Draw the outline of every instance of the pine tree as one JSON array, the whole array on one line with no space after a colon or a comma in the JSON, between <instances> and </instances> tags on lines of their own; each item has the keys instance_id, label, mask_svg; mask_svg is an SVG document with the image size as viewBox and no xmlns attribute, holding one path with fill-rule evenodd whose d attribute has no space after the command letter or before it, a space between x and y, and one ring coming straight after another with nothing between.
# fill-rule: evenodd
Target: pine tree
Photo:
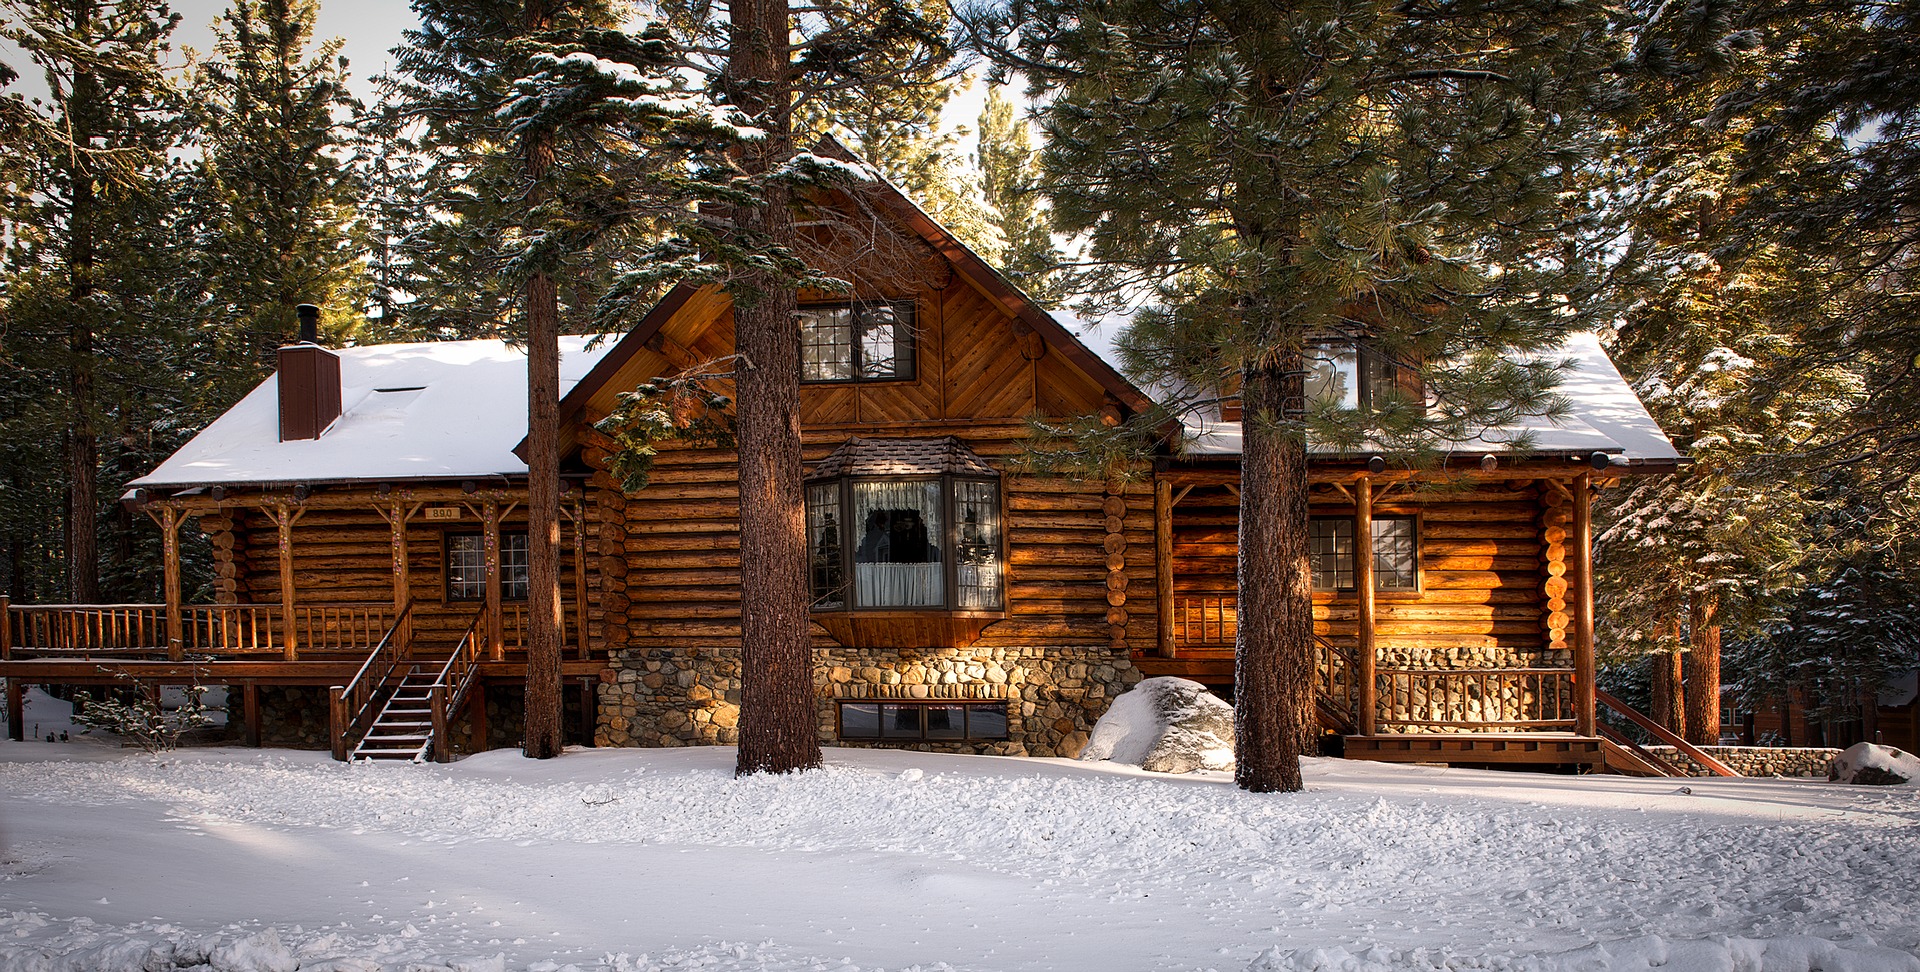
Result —
<instances>
[{"instance_id":1,"label":"pine tree","mask_svg":"<svg viewBox=\"0 0 1920 972\"><path fill-rule=\"evenodd\" d=\"M1060 257L1053 243L1048 215L1040 205L1031 135L1025 119L1016 116L1013 104L1002 95L998 85L990 88L980 121L976 160L988 216L1001 244L995 259L997 268L1029 295L1046 304L1056 303L1062 295L1055 285L1055 268Z\"/></svg>"},{"instance_id":2,"label":"pine tree","mask_svg":"<svg viewBox=\"0 0 1920 972\"><path fill-rule=\"evenodd\" d=\"M66 557L65 596L72 601L98 603L101 598L102 441L134 434L114 406L137 396L157 377L153 361L136 357L122 339L138 339L155 321L165 319L154 303L153 255L133 243L151 240L157 214L150 204L163 193L168 151L175 143L177 110L161 66L168 39L179 18L158 2L107 3L102 0L10 0L1 32L45 77L51 95L45 118L17 99L7 106L9 151L27 164L21 179L30 203L7 253L9 365L42 400L10 418L62 443L63 462L26 468L60 468L59 480L65 488L65 536L57 547ZM118 367L134 376L132 388L120 385Z\"/></svg>"},{"instance_id":3,"label":"pine tree","mask_svg":"<svg viewBox=\"0 0 1920 972\"><path fill-rule=\"evenodd\" d=\"M943 112L966 81L945 58L922 58L919 51L896 49L877 58L863 70L880 83L825 84L809 97L797 100L794 124L797 144L810 144L821 134L832 134L903 189L906 195L967 244L991 259L1001 248L974 182L957 148L966 130L943 130ZM931 33L945 33L951 23L945 2L917 1L901 5L903 14L921 22L919 29ZM867 12L852 6L829 8L817 33L846 29L848 24L837 22L836 14Z\"/></svg>"},{"instance_id":4,"label":"pine tree","mask_svg":"<svg viewBox=\"0 0 1920 972\"><path fill-rule=\"evenodd\" d=\"M582 270L610 251L629 251L640 264L666 260L647 245L665 228L695 229L695 204L709 201L712 186L689 174L682 151L710 154L739 135L731 123L693 96L674 67L676 52L657 28L628 33L612 3L598 0L467 3L419 0L420 30L410 31L397 63L405 79L394 82L396 116L426 125L419 147L428 154L429 186L446 194L427 198L451 219L429 220L428 233L449 225L479 266L493 271L474 279L496 295L517 293L514 323L528 353L528 641L526 755L545 759L561 752L558 394L562 293L571 290L576 305L597 303L581 297Z\"/></svg>"},{"instance_id":5,"label":"pine tree","mask_svg":"<svg viewBox=\"0 0 1920 972\"><path fill-rule=\"evenodd\" d=\"M1299 754L1315 730L1307 508L1307 441L1352 455L1374 443L1416 461L1441 443L1466 441L1521 414L1553 411L1553 363L1522 358L1583 321L1585 259L1568 240L1567 177L1583 162L1589 105L1613 44L1599 3L1435 5L1397 2L1191 8L1144 3L1019 0L997 15L968 15L976 36L1010 38L989 51L1028 80L1044 136L1040 167L1059 230L1087 238L1086 257L1100 267L1073 284L1111 303L1150 302L1119 340L1131 374L1147 382L1197 390L1181 407L1202 408L1237 392L1245 418L1241 465L1239 639L1236 654L1237 782L1251 791L1299 790ZM1347 337L1424 379L1433 405L1390 394L1362 411L1307 400L1304 384L1317 339Z\"/></svg>"},{"instance_id":6,"label":"pine tree","mask_svg":"<svg viewBox=\"0 0 1920 972\"><path fill-rule=\"evenodd\" d=\"M190 90L195 143L201 151L192 198L204 227L197 277L204 282L202 359L211 363L215 380L202 385L208 418L229 406L273 369L275 348L292 340L299 303L319 304L328 337L336 344L359 335L366 284L364 243L357 212L362 186L353 156L358 137L351 124L362 108L349 92L340 39L314 44L318 0L236 0L216 25L212 56L195 67Z\"/></svg>"}]
</instances>

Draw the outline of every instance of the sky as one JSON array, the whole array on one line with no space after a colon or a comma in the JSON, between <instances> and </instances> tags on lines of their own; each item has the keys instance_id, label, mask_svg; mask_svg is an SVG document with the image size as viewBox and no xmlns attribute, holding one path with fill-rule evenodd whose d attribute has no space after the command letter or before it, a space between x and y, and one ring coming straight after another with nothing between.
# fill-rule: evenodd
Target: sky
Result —
<instances>
[{"instance_id":1,"label":"sky","mask_svg":"<svg viewBox=\"0 0 1920 972\"><path fill-rule=\"evenodd\" d=\"M356 95L369 103L376 94L371 80L391 66L390 50L401 42L402 32L419 22L406 0L321 0L316 35L321 41L337 37L344 39L342 54L349 59L350 84ZM229 6L228 0L175 0L169 5L183 17L173 40L172 67L185 66L187 48L206 54L212 47L214 36L211 26ZM984 86L975 83L955 97L946 110L946 125L975 129L985 100ZM30 98L46 96L47 90L43 79L24 62L17 47L0 40L0 61L14 67L23 76L10 90L21 92Z\"/></svg>"},{"instance_id":2,"label":"sky","mask_svg":"<svg viewBox=\"0 0 1920 972\"><path fill-rule=\"evenodd\" d=\"M315 36L322 39L343 38L342 54L349 59L352 87L359 97L370 100L374 93L371 79L390 65L388 50L400 43L402 31L419 23L410 6L402 0L322 0ZM211 26L229 6L227 0L173 0L170 8L183 16L173 38L171 64L175 69L186 65L186 49L191 48L204 54L212 48L214 36ZM0 59L21 73L21 80L11 88L31 98L46 96L47 90L43 79L24 62L17 47L0 40Z\"/></svg>"}]
</instances>

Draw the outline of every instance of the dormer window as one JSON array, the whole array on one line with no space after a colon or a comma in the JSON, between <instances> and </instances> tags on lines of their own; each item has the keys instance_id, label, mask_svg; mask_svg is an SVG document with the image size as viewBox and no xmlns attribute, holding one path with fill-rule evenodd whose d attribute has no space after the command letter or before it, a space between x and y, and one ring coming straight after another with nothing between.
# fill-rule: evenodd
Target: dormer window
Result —
<instances>
[{"instance_id":1,"label":"dormer window","mask_svg":"<svg viewBox=\"0 0 1920 972\"><path fill-rule=\"evenodd\" d=\"M901 301L805 305L795 312L800 324L802 382L851 382L913 380L915 376L914 301Z\"/></svg>"},{"instance_id":2,"label":"dormer window","mask_svg":"<svg viewBox=\"0 0 1920 972\"><path fill-rule=\"evenodd\" d=\"M1309 345L1306 356L1305 396L1310 403L1330 402L1342 409L1378 408L1394 396L1419 402L1423 393L1417 371L1373 350L1348 341L1328 340Z\"/></svg>"},{"instance_id":3,"label":"dormer window","mask_svg":"<svg viewBox=\"0 0 1920 972\"><path fill-rule=\"evenodd\" d=\"M966 643L1005 611L1005 555L999 473L955 438L902 440L852 439L821 462L807 481L808 556L814 618L844 643L868 647L932 647ZM928 615L982 622L958 625L932 621ZM888 618L901 623L873 624Z\"/></svg>"}]
</instances>

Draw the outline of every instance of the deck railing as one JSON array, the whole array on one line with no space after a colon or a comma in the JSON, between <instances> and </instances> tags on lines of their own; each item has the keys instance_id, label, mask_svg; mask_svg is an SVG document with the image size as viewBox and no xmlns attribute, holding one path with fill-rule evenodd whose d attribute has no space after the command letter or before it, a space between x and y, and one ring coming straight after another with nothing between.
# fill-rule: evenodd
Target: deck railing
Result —
<instances>
[{"instance_id":1,"label":"deck railing","mask_svg":"<svg viewBox=\"0 0 1920 972\"><path fill-rule=\"evenodd\" d=\"M364 734L377 714L377 706L384 701L383 691L387 689L402 661L410 652L410 623L413 605L409 602L375 646L353 678L345 686L334 686L329 689L329 725L334 759L345 760L359 736Z\"/></svg>"},{"instance_id":2,"label":"deck railing","mask_svg":"<svg viewBox=\"0 0 1920 972\"><path fill-rule=\"evenodd\" d=\"M1571 668L1491 668L1447 669L1380 666L1375 669L1375 726L1383 731L1460 730L1562 731L1575 728L1577 712L1574 672ZM1237 599L1231 594L1173 598L1173 630L1176 649L1182 652L1230 651L1237 638ZM1322 704L1349 719L1359 706L1358 665L1349 648L1316 634L1314 650Z\"/></svg>"},{"instance_id":3,"label":"deck railing","mask_svg":"<svg viewBox=\"0 0 1920 972\"><path fill-rule=\"evenodd\" d=\"M163 655L169 652L168 613L164 604L123 604L101 605L53 604L49 605L8 605L4 613L5 636L0 641L13 654L32 656L75 656L80 658ZM284 609L278 604L192 604L179 607L181 652L211 658L281 655L285 649L287 628ZM391 601L298 605L293 612L294 634L301 652L363 652L379 641L395 622Z\"/></svg>"}]
</instances>

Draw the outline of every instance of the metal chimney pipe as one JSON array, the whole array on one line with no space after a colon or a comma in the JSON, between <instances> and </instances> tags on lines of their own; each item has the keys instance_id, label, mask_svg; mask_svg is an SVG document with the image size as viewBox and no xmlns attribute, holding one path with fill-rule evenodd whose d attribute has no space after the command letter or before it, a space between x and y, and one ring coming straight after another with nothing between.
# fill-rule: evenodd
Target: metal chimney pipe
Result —
<instances>
[{"instance_id":1,"label":"metal chimney pipe","mask_svg":"<svg viewBox=\"0 0 1920 972\"><path fill-rule=\"evenodd\" d=\"M296 306L299 323L298 343L318 344L318 335L317 331L319 314L319 309L315 304L303 303Z\"/></svg>"}]
</instances>

